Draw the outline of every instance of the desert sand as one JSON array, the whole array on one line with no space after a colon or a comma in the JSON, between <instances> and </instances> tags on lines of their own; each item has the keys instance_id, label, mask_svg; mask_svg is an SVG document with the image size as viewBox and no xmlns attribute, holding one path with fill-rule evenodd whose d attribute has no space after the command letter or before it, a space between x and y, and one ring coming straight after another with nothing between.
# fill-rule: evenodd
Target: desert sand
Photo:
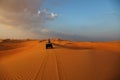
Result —
<instances>
[{"instance_id":1,"label":"desert sand","mask_svg":"<svg viewBox=\"0 0 120 80\"><path fill-rule=\"evenodd\" d=\"M0 80L120 80L120 43L119 41L107 42L75 42L64 40L52 40L53 46L55 48L51 49L46 49L45 46L46 42L45 40L41 41L37 40L30 40L28 41L9 41L1 42L0 45Z\"/></svg>"}]
</instances>

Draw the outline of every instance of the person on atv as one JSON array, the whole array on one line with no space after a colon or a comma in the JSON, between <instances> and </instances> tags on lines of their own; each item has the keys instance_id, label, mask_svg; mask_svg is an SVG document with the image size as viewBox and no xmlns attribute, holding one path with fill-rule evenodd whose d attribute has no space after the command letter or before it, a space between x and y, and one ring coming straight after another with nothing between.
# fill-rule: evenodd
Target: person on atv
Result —
<instances>
[{"instance_id":1,"label":"person on atv","mask_svg":"<svg viewBox=\"0 0 120 80\"><path fill-rule=\"evenodd\" d=\"M50 39L48 39L48 43L51 43Z\"/></svg>"},{"instance_id":2,"label":"person on atv","mask_svg":"<svg viewBox=\"0 0 120 80\"><path fill-rule=\"evenodd\" d=\"M46 43L46 49L51 48L53 48L53 46L50 40L51 39L48 39L48 43Z\"/></svg>"}]
</instances>

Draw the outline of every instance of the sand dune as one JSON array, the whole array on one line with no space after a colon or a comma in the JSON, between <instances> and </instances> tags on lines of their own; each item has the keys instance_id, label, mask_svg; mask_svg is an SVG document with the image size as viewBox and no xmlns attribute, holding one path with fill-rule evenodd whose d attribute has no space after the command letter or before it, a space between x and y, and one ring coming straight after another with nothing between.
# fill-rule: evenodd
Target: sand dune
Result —
<instances>
[{"instance_id":1,"label":"sand dune","mask_svg":"<svg viewBox=\"0 0 120 80\"><path fill-rule=\"evenodd\" d=\"M118 42L76 42L61 40L52 40L54 47L53 49L45 49L45 45L46 41L30 41L12 42L0 43L0 80L119 80L120 78L120 52L120 43Z\"/></svg>"}]
</instances>

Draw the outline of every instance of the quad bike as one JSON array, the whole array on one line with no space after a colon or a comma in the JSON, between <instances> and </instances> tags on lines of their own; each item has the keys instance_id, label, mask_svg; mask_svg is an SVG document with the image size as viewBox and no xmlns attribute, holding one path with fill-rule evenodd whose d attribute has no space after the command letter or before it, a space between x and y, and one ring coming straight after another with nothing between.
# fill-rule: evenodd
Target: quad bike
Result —
<instances>
[{"instance_id":1,"label":"quad bike","mask_svg":"<svg viewBox=\"0 0 120 80\"><path fill-rule=\"evenodd\" d=\"M51 42L49 38L48 41L46 44L46 49L51 48L53 48L53 44Z\"/></svg>"},{"instance_id":2,"label":"quad bike","mask_svg":"<svg viewBox=\"0 0 120 80\"><path fill-rule=\"evenodd\" d=\"M46 43L46 49L50 48L54 48L53 47L52 43Z\"/></svg>"}]
</instances>

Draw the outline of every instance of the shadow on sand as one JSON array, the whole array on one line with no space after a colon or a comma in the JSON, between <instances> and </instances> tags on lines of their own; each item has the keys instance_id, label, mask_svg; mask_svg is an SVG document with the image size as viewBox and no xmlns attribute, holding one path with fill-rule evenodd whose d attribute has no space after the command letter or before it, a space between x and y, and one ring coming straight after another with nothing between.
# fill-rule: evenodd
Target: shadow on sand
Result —
<instances>
[{"instance_id":1,"label":"shadow on sand","mask_svg":"<svg viewBox=\"0 0 120 80\"><path fill-rule=\"evenodd\" d=\"M78 50L91 49L95 49L93 47L89 47L77 46L72 46L64 45L53 43L54 47L54 49L58 48L62 48L73 49Z\"/></svg>"},{"instance_id":2,"label":"shadow on sand","mask_svg":"<svg viewBox=\"0 0 120 80\"><path fill-rule=\"evenodd\" d=\"M115 67L116 65L115 73L111 80L120 80L120 54L118 53L117 61Z\"/></svg>"}]
</instances>

